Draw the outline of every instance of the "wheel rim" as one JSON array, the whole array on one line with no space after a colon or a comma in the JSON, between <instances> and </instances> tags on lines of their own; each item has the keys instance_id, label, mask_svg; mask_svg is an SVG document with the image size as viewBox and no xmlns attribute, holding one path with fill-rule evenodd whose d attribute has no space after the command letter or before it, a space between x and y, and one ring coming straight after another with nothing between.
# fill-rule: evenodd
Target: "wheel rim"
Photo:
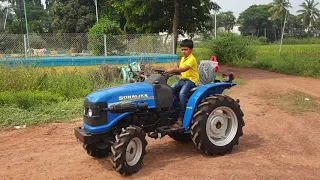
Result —
<instances>
[{"instance_id":1,"label":"wheel rim","mask_svg":"<svg viewBox=\"0 0 320 180\"><path fill-rule=\"evenodd\" d=\"M137 164L140 159L142 154L142 143L140 139L136 137L135 136L129 143L126 150L126 159L127 163L129 166L133 166Z\"/></svg>"},{"instance_id":2,"label":"wheel rim","mask_svg":"<svg viewBox=\"0 0 320 180\"><path fill-rule=\"evenodd\" d=\"M230 143L234 138L237 132L238 126L238 122L237 117L233 110L228 107L222 106L224 107L219 107L213 110L209 116L206 125L206 132L209 139L214 145L219 146L224 146Z\"/></svg>"}]
</instances>

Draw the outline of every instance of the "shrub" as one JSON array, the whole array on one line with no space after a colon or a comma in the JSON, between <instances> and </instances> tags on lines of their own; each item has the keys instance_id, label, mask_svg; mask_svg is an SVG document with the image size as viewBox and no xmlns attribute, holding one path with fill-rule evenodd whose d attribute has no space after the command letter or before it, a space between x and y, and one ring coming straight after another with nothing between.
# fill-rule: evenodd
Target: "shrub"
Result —
<instances>
[{"instance_id":1,"label":"shrub","mask_svg":"<svg viewBox=\"0 0 320 180\"><path fill-rule=\"evenodd\" d=\"M120 80L121 76L120 73L120 69L117 67L112 67L109 65L100 65L98 69L91 72L90 77L90 78L93 83L93 89L96 89L103 88L102 86L111 82L114 81Z\"/></svg>"},{"instance_id":2,"label":"shrub","mask_svg":"<svg viewBox=\"0 0 320 180\"><path fill-rule=\"evenodd\" d=\"M242 59L246 59L250 60L255 58L256 54L256 50L255 49L250 47L250 46L252 42L246 38L232 33L221 33L217 38L208 43L208 46L211 51L213 55L217 56L218 60L223 64L226 63L230 63L234 61L235 60Z\"/></svg>"},{"instance_id":3,"label":"shrub","mask_svg":"<svg viewBox=\"0 0 320 180\"><path fill-rule=\"evenodd\" d=\"M0 92L0 106L7 105L8 105L12 104L13 98L13 93L7 92Z\"/></svg>"},{"instance_id":4,"label":"shrub","mask_svg":"<svg viewBox=\"0 0 320 180\"><path fill-rule=\"evenodd\" d=\"M54 103L56 103L63 100L63 98L59 95L54 93L48 92L34 91L36 92L30 91L22 91L17 93L9 92L1 92L0 95L0 104L1 106L6 105L14 105L22 109L29 109L36 106L42 105L46 105Z\"/></svg>"}]
</instances>

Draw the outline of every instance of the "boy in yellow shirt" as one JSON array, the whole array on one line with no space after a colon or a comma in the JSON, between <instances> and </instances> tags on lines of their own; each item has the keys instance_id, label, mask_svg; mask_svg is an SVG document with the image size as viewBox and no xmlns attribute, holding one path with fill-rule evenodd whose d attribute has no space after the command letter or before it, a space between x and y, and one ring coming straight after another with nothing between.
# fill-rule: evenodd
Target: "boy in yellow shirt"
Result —
<instances>
[{"instance_id":1,"label":"boy in yellow shirt","mask_svg":"<svg viewBox=\"0 0 320 180\"><path fill-rule=\"evenodd\" d=\"M187 95L189 94L190 90L194 88L198 85L199 79L198 66L197 61L193 55L192 53L193 47L193 41L188 39L186 39L182 41L180 45L183 57L182 58L180 62L179 68L170 68L166 70L166 73L181 73L181 75L180 80L176 83L172 85L173 90L175 95L175 93L179 92L179 98L180 102L179 111L179 115L177 123L172 127L177 128L182 126L182 120L183 120L187 102Z\"/></svg>"}]
</instances>

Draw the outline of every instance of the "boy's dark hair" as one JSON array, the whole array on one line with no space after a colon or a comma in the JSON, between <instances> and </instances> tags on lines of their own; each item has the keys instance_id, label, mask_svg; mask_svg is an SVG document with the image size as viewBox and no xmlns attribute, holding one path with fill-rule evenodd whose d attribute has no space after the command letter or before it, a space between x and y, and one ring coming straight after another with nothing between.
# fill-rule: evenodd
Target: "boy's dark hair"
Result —
<instances>
[{"instance_id":1,"label":"boy's dark hair","mask_svg":"<svg viewBox=\"0 0 320 180\"><path fill-rule=\"evenodd\" d=\"M193 45L194 47L193 42L193 41L189 39L187 39L183 40L180 44L180 47L187 47L191 49L193 49Z\"/></svg>"}]
</instances>

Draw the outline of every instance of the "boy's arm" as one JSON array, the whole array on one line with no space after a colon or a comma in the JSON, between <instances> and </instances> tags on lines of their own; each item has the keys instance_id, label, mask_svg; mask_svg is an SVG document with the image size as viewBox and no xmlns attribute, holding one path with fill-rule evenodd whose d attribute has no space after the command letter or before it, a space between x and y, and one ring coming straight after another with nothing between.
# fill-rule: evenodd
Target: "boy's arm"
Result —
<instances>
[{"instance_id":1,"label":"boy's arm","mask_svg":"<svg viewBox=\"0 0 320 180\"><path fill-rule=\"evenodd\" d=\"M170 68L165 71L165 73L171 74L172 73L179 73L188 71L190 68L190 66L186 66L188 65L184 66L183 68Z\"/></svg>"}]
</instances>

